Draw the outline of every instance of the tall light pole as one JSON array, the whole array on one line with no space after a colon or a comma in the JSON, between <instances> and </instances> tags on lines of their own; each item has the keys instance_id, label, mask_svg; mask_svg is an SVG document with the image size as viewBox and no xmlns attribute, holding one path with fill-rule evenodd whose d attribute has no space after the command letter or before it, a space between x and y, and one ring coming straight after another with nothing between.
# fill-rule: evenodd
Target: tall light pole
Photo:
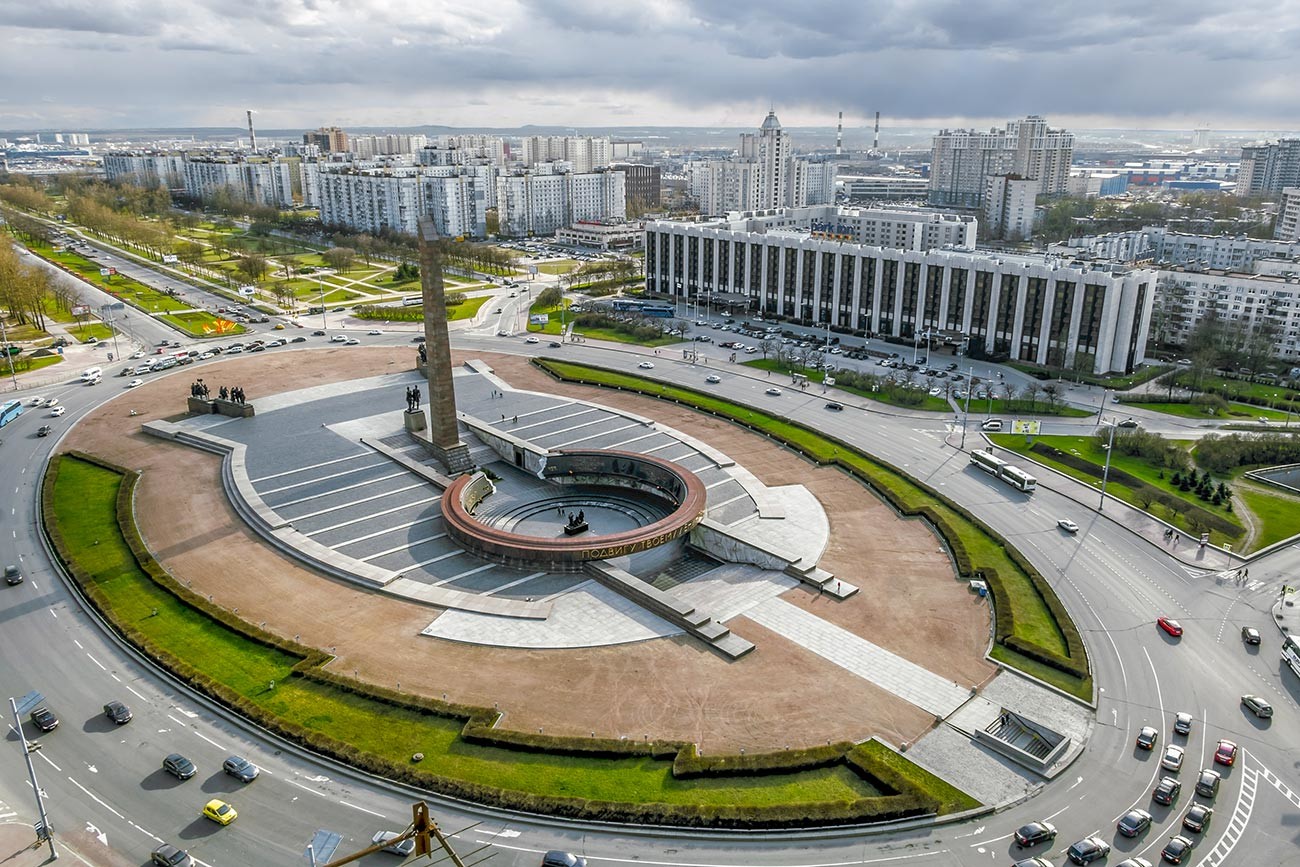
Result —
<instances>
[{"instance_id":1,"label":"tall light pole","mask_svg":"<svg viewBox=\"0 0 1300 867\"><path fill-rule=\"evenodd\" d=\"M17 391L18 387L13 359L13 355L9 353L9 345L3 315L0 315L0 339L4 344L3 348L8 361L11 377L15 391Z\"/></svg>"},{"instance_id":2,"label":"tall light pole","mask_svg":"<svg viewBox=\"0 0 1300 867\"><path fill-rule=\"evenodd\" d=\"M43 802L43 792L39 786L31 757L33 748L26 739L17 700L10 696L9 700L14 717L14 726L19 734L19 738L40 818L40 826L38 830L38 840L42 839L49 844L50 860L57 860L59 856L54 843L53 834ZM40 693L29 693L24 699L25 709L30 709L41 702Z\"/></svg>"},{"instance_id":3,"label":"tall light pole","mask_svg":"<svg viewBox=\"0 0 1300 867\"><path fill-rule=\"evenodd\" d=\"M1105 408L1109 391L1109 388L1104 387L1102 396L1095 425L1095 427L1099 426L1101 423Z\"/></svg>"},{"instance_id":4,"label":"tall light pole","mask_svg":"<svg viewBox=\"0 0 1300 867\"><path fill-rule=\"evenodd\" d=\"M1106 451L1106 457L1101 487L1101 491L1098 511L1100 512L1104 505L1109 468L1115 433L1118 426L1116 422L1112 422L1107 424L1110 429L1109 439Z\"/></svg>"},{"instance_id":5,"label":"tall light pole","mask_svg":"<svg viewBox=\"0 0 1300 867\"><path fill-rule=\"evenodd\" d=\"M968 368L968 379L966 391L966 396L962 424L961 449L964 450L966 436L968 423L971 394L974 387L971 381L973 378L973 366Z\"/></svg>"},{"instance_id":6,"label":"tall light pole","mask_svg":"<svg viewBox=\"0 0 1300 867\"><path fill-rule=\"evenodd\" d=\"M327 330L327 322L325 300L325 295L323 289L323 279L317 274L318 288L320 294L322 323L322 330Z\"/></svg>"}]
</instances>

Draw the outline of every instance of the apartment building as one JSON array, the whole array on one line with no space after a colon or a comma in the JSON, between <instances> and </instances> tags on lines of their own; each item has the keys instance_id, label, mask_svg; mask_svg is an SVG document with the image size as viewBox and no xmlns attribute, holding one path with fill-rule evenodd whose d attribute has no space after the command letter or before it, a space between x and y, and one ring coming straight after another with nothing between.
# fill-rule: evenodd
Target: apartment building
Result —
<instances>
[{"instance_id":1,"label":"apartment building","mask_svg":"<svg viewBox=\"0 0 1300 867\"><path fill-rule=\"evenodd\" d=\"M1283 188L1274 235L1274 239L1290 244L1300 244L1300 186Z\"/></svg>"},{"instance_id":2,"label":"apartment building","mask_svg":"<svg viewBox=\"0 0 1300 867\"><path fill-rule=\"evenodd\" d=\"M990 238L1013 241L1025 240L1032 235L1039 182L1014 175L991 175L986 178L987 189L984 198L984 213L986 229Z\"/></svg>"},{"instance_id":3,"label":"apartment building","mask_svg":"<svg viewBox=\"0 0 1300 867\"><path fill-rule=\"evenodd\" d=\"M481 176L451 168L399 167L360 167L309 163L304 165L304 189L311 186L323 223L371 233L392 231L415 235L420 217L431 216L439 234L449 237L482 237L486 235L487 194Z\"/></svg>"},{"instance_id":4,"label":"apartment building","mask_svg":"<svg viewBox=\"0 0 1300 867\"><path fill-rule=\"evenodd\" d=\"M988 189L985 178L996 175L1014 175L1039 182L1037 194L1043 197L1063 195L1068 191L1068 177L1073 154L1073 135L1067 131L1051 129L1043 117L1031 115L1023 120L1009 122L1003 130L995 128L983 133L972 130L942 130L933 138L929 192L929 204L944 207L981 208Z\"/></svg>"},{"instance_id":5,"label":"apartment building","mask_svg":"<svg viewBox=\"0 0 1300 867\"><path fill-rule=\"evenodd\" d=\"M183 165L183 180L186 194L197 199L207 199L220 190L228 190L243 201L285 208L294 205L291 168L288 163L277 159L247 159L235 156L200 156L186 155Z\"/></svg>"},{"instance_id":6,"label":"apartment building","mask_svg":"<svg viewBox=\"0 0 1300 867\"><path fill-rule=\"evenodd\" d=\"M560 171L545 173L525 171L499 175L497 179L497 206L501 234L515 236L550 235L563 227L583 221L623 220L626 215L626 198L625 179L622 172L606 170L597 172Z\"/></svg>"},{"instance_id":7,"label":"apartment building","mask_svg":"<svg viewBox=\"0 0 1300 867\"><path fill-rule=\"evenodd\" d=\"M1237 176L1236 192L1238 196L1280 195L1286 187L1300 187L1300 137L1256 146L1243 147L1240 165Z\"/></svg>"},{"instance_id":8,"label":"apartment building","mask_svg":"<svg viewBox=\"0 0 1300 867\"><path fill-rule=\"evenodd\" d=\"M103 155L102 163L106 178L111 181L122 180L141 186L154 186L181 187L184 183L184 155L179 153L151 152L114 152Z\"/></svg>"}]
</instances>

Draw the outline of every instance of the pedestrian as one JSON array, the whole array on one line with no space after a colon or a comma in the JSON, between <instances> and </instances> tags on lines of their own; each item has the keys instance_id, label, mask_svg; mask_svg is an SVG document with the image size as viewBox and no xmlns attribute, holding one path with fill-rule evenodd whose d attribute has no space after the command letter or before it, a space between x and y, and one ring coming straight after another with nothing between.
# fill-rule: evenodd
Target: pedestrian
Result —
<instances>
[{"instance_id":1,"label":"pedestrian","mask_svg":"<svg viewBox=\"0 0 1300 867\"><path fill-rule=\"evenodd\" d=\"M1174 544L1177 544L1180 540L1181 537L1179 533L1175 532L1173 540Z\"/></svg>"},{"instance_id":2,"label":"pedestrian","mask_svg":"<svg viewBox=\"0 0 1300 867\"><path fill-rule=\"evenodd\" d=\"M516 414L513 418L512 423L516 423L517 425L518 417Z\"/></svg>"},{"instance_id":3,"label":"pedestrian","mask_svg":"<svg viewBox=\"0 0 1300 867\"><path fill-rule=\"evenodd\" d=\"M1243 570L1243 580L1244 580L1248 579L1248 575L1249 573L1248 568Z\"/></svg>"}]
</instances>

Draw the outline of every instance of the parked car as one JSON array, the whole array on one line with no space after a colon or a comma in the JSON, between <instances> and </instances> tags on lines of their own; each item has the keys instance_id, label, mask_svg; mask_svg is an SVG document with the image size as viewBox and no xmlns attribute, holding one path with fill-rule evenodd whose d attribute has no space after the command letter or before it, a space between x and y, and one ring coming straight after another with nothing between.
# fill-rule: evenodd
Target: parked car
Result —
<instances>
[{"instance_id":1,"label":"parked car","mask_svg":"<svg viewBox=\"0 0 1300 867\"><path fill-rule=\"evenodd\" d=\"M106 718L118 725L122 725L130 722L133 717L132 711L121 701L114 700L107 703L102 707Z\"/></svg>"},{"instance_id":2,"label":"parked car","mask_svg":"<svg viewBox=\"0 0 1300 867\"><path fill-rule=\"evenodd\" d=\"M1144 858L1135 856L1124 860L1113 866L1116 867L1153 867L1152 863L1148 860Z\"/></svg>"},{"instance_id":3,"label":"parked car","mask_svg":"<svg viewBox=\"0 0 1300 867\"><path fill-rule=\"evenodd\" d=\"M253 782L260 774L260 769L254 764L241 756L233 755L226 758L223 762L223 772L245 783Z\"/></svg>"},{"instance_id":4,"label":"parked car","mask_svg":"<svg viewBox=\"0 0 1300 867\"><path fill-rule=\"evenodd\" d=\"M189 759L178 753L174 753L167 756L162 763L163 770L181 780L188 780L197 774L197 768Z\"/></svg>"}]
</instances>

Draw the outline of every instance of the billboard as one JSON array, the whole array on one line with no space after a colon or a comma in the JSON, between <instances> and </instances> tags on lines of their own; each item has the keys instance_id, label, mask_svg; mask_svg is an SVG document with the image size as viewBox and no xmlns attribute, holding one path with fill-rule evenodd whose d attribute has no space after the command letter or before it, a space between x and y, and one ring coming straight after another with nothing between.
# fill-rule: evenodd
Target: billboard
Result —
<instances>
[{"instance_id":1,"label":"billboard","mask_svg":"<svg viewBox=\"0 0 1300 867\"><path fill-rule=\"evenodd\" d=\"M1036 436L1040 434L1041 421L1037 420L1013 420L1011 426L1011 433L1016 434L1023 434L1029 436Z\"/></svg>"},{"instance_id":2,"label":"billboard","mask_svg":"<svg viewBox=\"0 0 1300 867\"><path fill-rule=\"evenodd\" d=\"M549 321L549 314L529 314L529 323L535 325L540 325L545 326Z\"/></svg>"},{"instance_id":3,"label":"billboard","mask_svg":"<svg viewBox=\"0 0 1300 867\"><path fill-rule=\"evenodd\" d=\"M107 277L111 275L113 269L105 268L100 268L99 271L101 277Z\"/></svg>"},{"instance_id":4,"label":"billboard","mask_svg":"<svg viewBox=\"0 0 1300 867\"><path fill-rule=\"evenodd\" d=\"M90 307L85 305L78 305L72 307L70 312L74 317L78 317L86 315L90 313Z\"/></svg>"},{"instance_id":5,"label":"billboard","mask_svg":"<svg viewBox=\"0 0 1300 867\"><path fill-rule=\"evenodd\" d=\"M162 262L165 264L174 264L178 262L178 257L173 254L167 254L162 256Z\"/></svg>"},{"instance_id":6,"label":"billboard","mask_svg":"<svg viewBox=\"0 0 1300 867\"><path fill-rule=\"evenodd\" d=\"M239 287L238 292L242 297L250 298L255 295L256 291L255 287L251 285L246 285Z\"/></svg>"}]
</instances>

